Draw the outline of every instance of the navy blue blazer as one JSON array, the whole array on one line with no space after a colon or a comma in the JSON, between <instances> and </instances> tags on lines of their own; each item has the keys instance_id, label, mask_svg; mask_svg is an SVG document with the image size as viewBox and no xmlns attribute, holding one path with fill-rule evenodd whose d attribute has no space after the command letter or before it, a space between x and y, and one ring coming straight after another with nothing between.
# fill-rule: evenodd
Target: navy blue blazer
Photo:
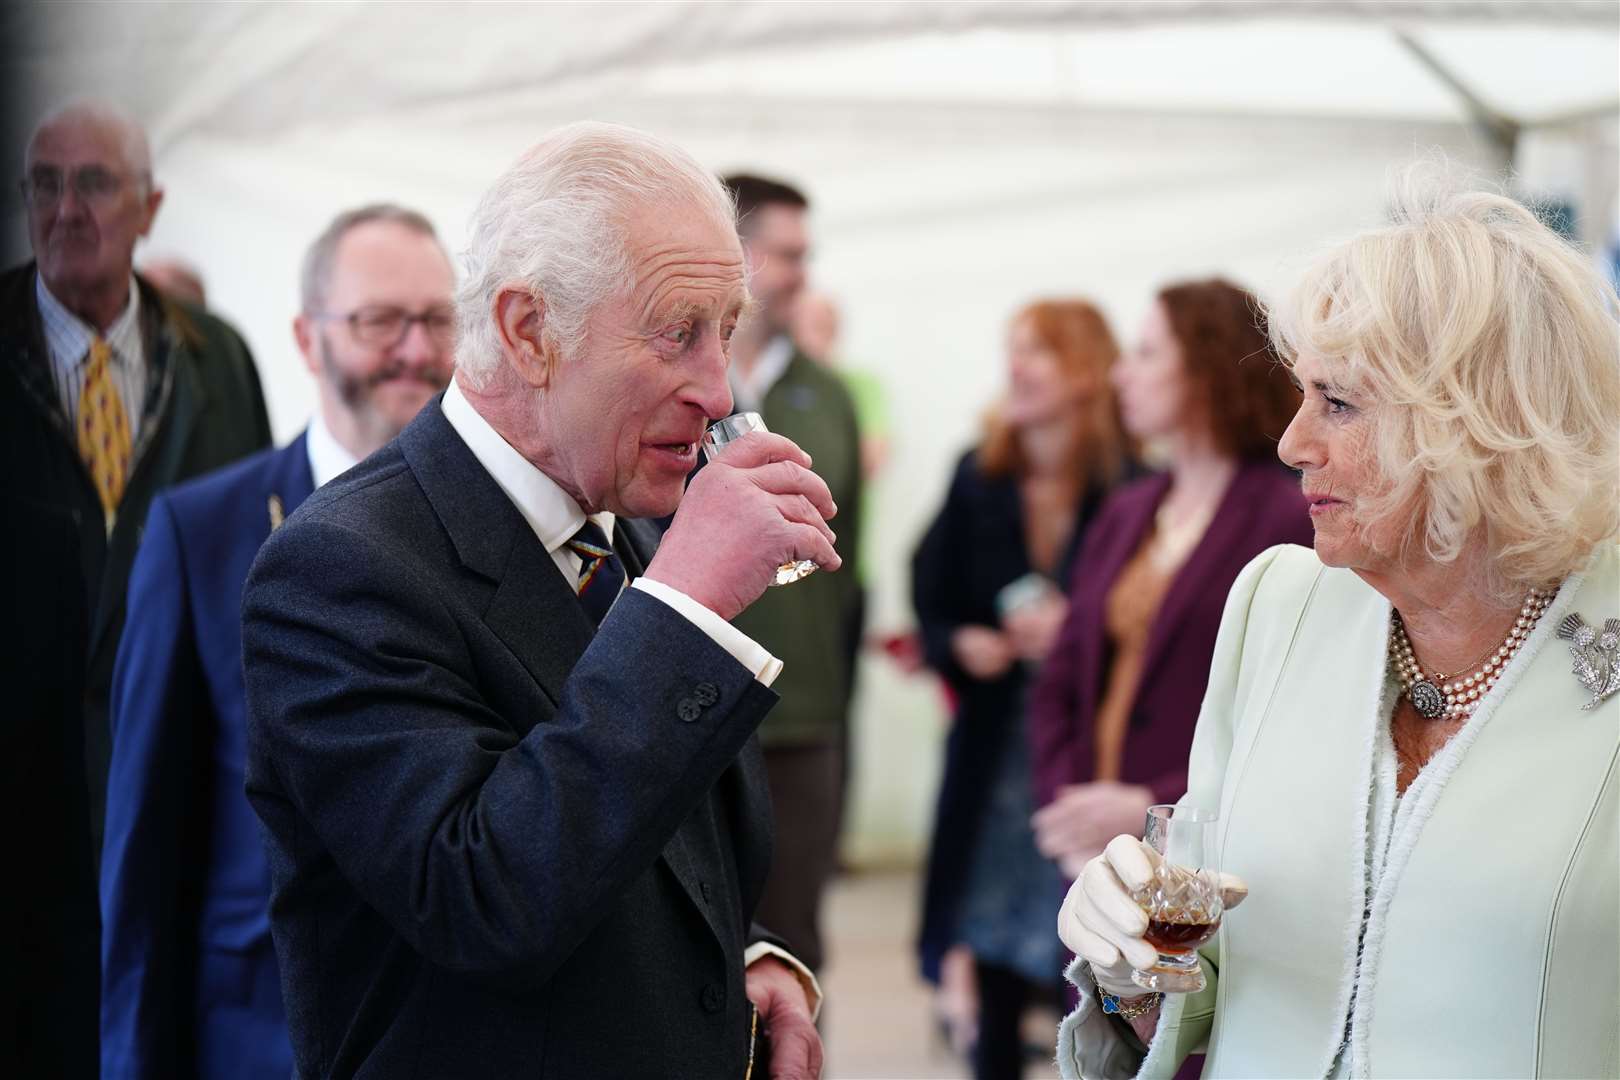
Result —
<instances>
[{"instance_id":1,"label":"navy blue blazer","mask_svg":"<svg viewBox=\"0 0 1620 1080\"><path fill-rule=\"evenodd\" d=\"M777 696L690 622L647 593L628 589L596 629L548 552L433 402L395 441L313 496L261 549L243 595L243 643L249 705L247 794L263 824L272 875L271 915L299 1076L319 1078L741 1077L748 1059L749 1017L743 958L770 851L769 798L754 732ZM646 523L624 520L617 531L628 572L638 574L658 536Z\"/></svg>"},{"instance_id":2,"label":"navy blue blazer","mask_svg":"<svg viewBox=\"0 0 1620 1080\"><path fill-rule=\"evenodd\" d=\"M288 1078L292 1060L268 915L270 877L256 819L243 793L247 709L242 677L240 596L252 560L272 529L272 514L291 513L314 488L303 435L283 449L267 451L156 496L130 578L127 622L114 667L111 703L112 747L100 889L102 920L101 1076L105 1079L193 1077Z\"/></svg>"}]
</instances>

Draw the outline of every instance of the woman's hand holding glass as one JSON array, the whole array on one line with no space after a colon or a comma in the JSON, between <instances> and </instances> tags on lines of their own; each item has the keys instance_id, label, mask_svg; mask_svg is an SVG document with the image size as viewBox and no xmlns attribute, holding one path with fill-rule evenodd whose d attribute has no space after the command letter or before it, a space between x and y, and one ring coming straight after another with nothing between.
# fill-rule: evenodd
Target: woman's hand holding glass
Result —
<instances>
[{"instance_id":1,"label":"woman's hand holding glass","mask_svg":"<svg viewBox=\"0 0 1620 1080\"><path fill-rule=\"evenodd\" d=\"M1059 935L1069 949L1089 962L1096 984L1106 992L1128 998L1144 994L1144 988L1133 977L1133 971L1148 971L1159 962L1159 950L1145 939L1149 918L1135 897L1146 889L1163 859L1157 852L1132 835L1119 835L1109 842L1103 853L1088 862L1069 890L1058 916ZM1242 902L1248 891L1244 882L1233 874L1220 874L1220 890L1224 909L1229 910Z\"/></svg>"}]
</instances>

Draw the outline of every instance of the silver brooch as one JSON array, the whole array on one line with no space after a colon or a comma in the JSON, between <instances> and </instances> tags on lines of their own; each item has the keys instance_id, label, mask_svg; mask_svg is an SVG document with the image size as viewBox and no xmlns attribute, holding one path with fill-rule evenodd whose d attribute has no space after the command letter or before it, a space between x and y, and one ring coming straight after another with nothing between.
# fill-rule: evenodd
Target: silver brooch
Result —
<instances>
[{"instance_id":1,"label":"silver brooch","mask_svg":"<svg viewBox=\"0 0 1620 1080\"><path fill-rule=\"evenodd\" d=\"M1584 688L1593 694L1592 700L1581 708L1589 710L1620 690L1620 618L1606 619L1601 634L1586 622L1580 614L1572 613L1562 620L1557 630L1557 637L1570 642L1569 650L1573 660L1573 673Z\"/></svg>"}]
</instances>

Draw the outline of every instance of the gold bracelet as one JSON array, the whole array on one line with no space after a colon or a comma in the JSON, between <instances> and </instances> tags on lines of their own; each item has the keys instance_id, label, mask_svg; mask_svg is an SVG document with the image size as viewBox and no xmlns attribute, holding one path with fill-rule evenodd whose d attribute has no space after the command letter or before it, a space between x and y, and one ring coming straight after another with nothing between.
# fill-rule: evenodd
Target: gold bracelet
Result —
<instances>
[{"instance_id":1,"label":"gold bracelet","mask_svg":"<svg viewBox=\"0 0 1620 1080\"><path fill-rule=\"evenodd\" d=\"M1153 992L1128 1002L1117 995L1107 993L1099 985L1097 993L1103 1012L1110 1015L1116 1015L1127 1021L1132 1021L1146 1014L1160 1005L1163 997L1162 992Z\"/></svg>"}]
</instances>

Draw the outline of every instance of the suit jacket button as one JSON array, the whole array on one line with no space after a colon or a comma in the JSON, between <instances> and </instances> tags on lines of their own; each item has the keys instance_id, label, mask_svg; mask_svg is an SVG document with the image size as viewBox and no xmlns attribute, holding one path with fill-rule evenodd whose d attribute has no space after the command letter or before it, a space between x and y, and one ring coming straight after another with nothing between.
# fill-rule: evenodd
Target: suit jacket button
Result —
<instances>
[{"instance_id":1,"label":"suit jacket button","mask_svg":"<svg viewBox=\"0 0 1620 1080\"><path fill-rule=\"evenodd\" d=\"M721 1011L724 1005L725 995L724 989L719 983L712 983L703 987L700 996L700 1004L704 1011L712 1014Z\"/></svg>"},{"instance_id":2,"label":"suit jacket button","mask_svg":"<svg viewBox=\"0 0 1620 1080\"><path fill-rule=\"evenodd\" d=\"M694 688L692 698L701 706L706 708L712 706L718 702L720 697L718 687L707 681L699 684Z\"/></svg>"},{"instance_id":3,"label":"suit jacket button","mask_svg":"<svg viewBox=\"0 0 1620 1080\"><path fill-rule=\"evenodd\" d=\"M700 717L702 710L699 704L690 698L685 698L678 703L677 714L682 721L689 723L694 722Z\"/></svg>"}]
</instances>

